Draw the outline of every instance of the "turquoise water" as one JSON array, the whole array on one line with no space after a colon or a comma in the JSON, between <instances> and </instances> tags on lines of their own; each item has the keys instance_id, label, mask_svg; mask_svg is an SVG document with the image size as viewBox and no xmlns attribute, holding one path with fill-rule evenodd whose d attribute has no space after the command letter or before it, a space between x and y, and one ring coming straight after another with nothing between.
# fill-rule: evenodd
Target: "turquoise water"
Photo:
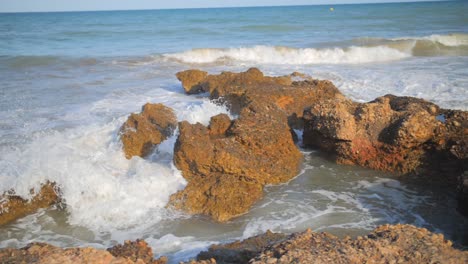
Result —
<instances>
[{"instance_id":1,"label":"turquoise water","mask_svg":"<svg viewBox=\"0 0 468 264\"><path fill-rule=\"evenodd\" d=\"M174 75L181 70L199 68L214 73L225 71L243 71L254 65L269 75L281 75L299 71L320 79L329 79L349 97L362 102L390 93L424 98L447 108L468 110L468 3L464 1L447 2L365 5L336 5L333 12L326 6L91 12L0 14L0 192L13 188L27 198L30 189L48 180L60 185L66 205L65 209L52 208L27 217L0 229L0 246L22 246L32 241L43 241L62 246L84 246L106 247L126 239L145 238L159 253L171 256L173 262L191 257L210 244L251 236L267 230L290 232L311 228L338 234L364 234L377 225L385 223L410 223L443 233L461 245L466 244L468 222L456 212L454 193L450 186L430 186L417 179L401 179L393 175L352 167L335 165L306 150L303 172L290 183L267 188L265 197L248 214L224 224L216 224L203 217L191 217L164 208L170 194L184 187L185 181L172 164L174 137L162 144L149 158L125 160L117 132L129 113L138 111L145 102L163 103L175 109L178 119L207 124L211 116L228 110L201 96L186 96Z\"/></svg>"}]
</instances>

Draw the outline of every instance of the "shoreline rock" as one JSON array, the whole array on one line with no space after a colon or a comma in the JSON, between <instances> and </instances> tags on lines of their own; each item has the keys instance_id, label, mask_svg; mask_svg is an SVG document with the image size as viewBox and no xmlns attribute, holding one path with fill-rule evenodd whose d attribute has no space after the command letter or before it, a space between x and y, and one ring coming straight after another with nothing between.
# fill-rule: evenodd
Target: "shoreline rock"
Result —
<instances>
[{"instance_id":1,"label":"shoreline rock","mask_svg":"<svg viewBox=\"0 0 468 264\"><path fill-rule=\"evenodd\" d=\"M129 159L134 156L146 157L153 149L156 146L169 137L173 135L174 131L177 126L177 119L173 110L170 108L162 104L153 104L147 103L142 108L141 113L137 114L131 114L122 126L120 130L120 135L123 146L123 150L127 159Z\"/></svg>"},{"instance_id":2,"label":"shoreline rock","mask_svg":"<svg viewBox=\"0 0 468 264\"><path fill-rule=\"evenodd\" d=\"M60 199L55 184L51 183L48 183L41 186L39 192L35 193L32 189L30 193L34 195L31 200L27 200L15 195L13 191L8 192L0 196L0 226L7 224L34 212L41 208L47 208L52 205L59 202Z\"/></svg>"}]
</instances>

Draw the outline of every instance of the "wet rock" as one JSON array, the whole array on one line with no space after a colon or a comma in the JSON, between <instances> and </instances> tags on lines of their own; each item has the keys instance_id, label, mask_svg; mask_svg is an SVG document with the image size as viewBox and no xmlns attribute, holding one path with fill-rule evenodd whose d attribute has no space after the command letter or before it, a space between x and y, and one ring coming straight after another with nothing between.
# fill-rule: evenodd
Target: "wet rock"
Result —
<instances>
[{"instance_id":1,"label":"wet rock","mask_svg":"<svg viewBox=\"0 0 468 264\"><path fill-rule=\"evenodd\" d=\"M106 250L113 256L120 258L124 258L131 261L136 263L141 262L151 264L163 264L167 263L167 257L162 257L156 260L154 258L152 250L144 240L140 240L132 241L128 240L123 243L125 244L120 244Z\"/></svg>"},{"instance_id":2,"label":"wet rock","mask_svg":"<svg viewBox=\"0 0 468 264\"><path fill-rule=\"evenodd\" d=\"M179 124L179 136L176 142L174 153L174 162L188 182L186 188L171 197L171 205L194 214L206 214L218 221L226 221L235 216L245 213L262 195L262 189L265 184L275 184L286 181L297 175L301 159L301 154L293 142L286 116L283 112L273 105L267 105L252 103L247 107L243 108L238 119L232 121L225 115L219 115L212 118L208 128L200 124L190 124L184 121Z\"/></svg>"},{"instance_id":3,"label":"wet rock","mask_svg":"<svg viewBox=\"0 0 468 264\"><path fill-rule=\"evenodd\" d=\"M153 149L157 145L172 135L177 125L177 119L172 109L161 104L153 104L147 103L142 108L141 114L131 114L121 128L120 136L123 144L123 148L126 158L129 159L134 156L138 156L143 157L149 154Z\"/></svg>"},{"instance_id":4,"label":"wet rock","mask_svg":"<svg viewBox=\"0 0 468 264\"><path fill-rule=\"evenodd\" d=\"M182 83L182 85L184 89L187 94L195 94L203 92L206 92L204 88L200 83L207 77L208 73L204 71L196 70L187 70L189 71L185 71L177 73L176 76Z\"/></svg>"},{"instance_id":5,"label":"wet rock","mask_svg":"<svg viewBox=\"0 0 468 264\"><path fill-rule=\"evenodd\" d=\"M253 259L249 263L321 263L468 263L468 251L461 251L453 248L451 241L445 240L442 234L434 234L425 229L407 225L385 225L377 228L367 236L354 239L340 239L328 233L315 233L310 230L292 235L284 241L265 248Z\"/></svg>"},{"instance_id":6,"label":"wet rock","mask_svg":"<svg viewBox=\"0 0 468 264\"><path fill-rule=\"evenodd\" d=\"M14 191L7 192L0 197L0 225L4 225L27 215L35 212L41 208L46 208L60 201L59 200L58 192L55 187L55 184L47 183L41 187L39 193L34 193L34 190L31 190L32 198L31 200L27 200L15 195Z\"/></svg>"},{"instance_id":7,"label":"wet rock","mask_svg":"<svg viewBox=\"0 0 468 264\"><path fill-rule=\"evenodd\" d=\"M202 91L210 93L210 98L227 104L233 113L238 114L241 109L253 101L260 102L264 102L274 104L281 109L287 114L289 123L296 128L302 128L301 117L305 108L318 101L334 98L344 97L335 86L329 81L325 81L315 80L303 74L295 73L286 76L272 77L265 76L261 71L256 68L252 68L244 72L238 73L226 72L216 75L206 75L203 79L199 70L189 70L177 74L177 76L184 86L188 83L194 87L192 90ZM198 75L200 78L193 78L192 75Z\"/></svg>"},{"instance_id":8,"label":"wet rock","mask_svg":"<svg viewBox=\"0 0 468 264\"><path fill-rule=\"evenodd\" d=\"M263 186L267 184L276 184L288 181L297 175L302 156L294 144L295 134L291 127L301 127L304 107L320 100L344 97L329 81L320 81L295 73L289 76L271 77L264 76L260 70L252 68L245 72L238 73L224 72L218 75L208 75L195 69L176 74L187 93L200 92L209 92L211 99L225 103L230 107L231 112L239 116L236 120L230 120L227 115L219 115L212 118L208 127L199 124L179 123L179 133L174 152L174 163L188 182L187 187L171 197L170 205L193 214L206 214L218 221L226 221L235 216L245 213L262 195Z\"/></svg>"},{"instance_id":9,"label":"wet rock","mask_svg":"<svg viewBox=\"0 0 468 264\"><path fill-rule=\"evenodd\" d=\"M281 241L285 239L287 235L280 233L274 233L268 230L266 233L240 241L236 241L232 243L220 245L212 245L209 249L198 254L197 261L214 259L219 264L227 264L248 263L248 261L256 256L263 250L268 246L272 245Z\"/></svg>"},{"instance_id":10,"label":"wet rock","mask_svg":"<svg viewBox=\"0 0 468 264\"><path fill-rule=\"evenodd\" d=\"M43 243L32 243L20 249L16 249L10 248L0 249L0 257L1 263L9 263L13 264L18 263L42 263L46 264L53 263L69 264L82 263L120 264L165 264L168 260L164 257L155 260L151 248L149 248L145 241L141 240L135 241L126 241L124 245L118 245L112 248L107 251L88 247L84 248L70 248L66 249Z\"/></svg>"},{"instance_id":11,"label":"wet rock","mask_svg":"<svg viewBox=\"0 0 468 264\"><path fill-rule=\"evenodd\" d=\"M337 162L343 164L353 164L380 170L404 173L427 171L433 171L435 165L452 171L447 174L457 174L462 170L463 156L463 149L466 145L467 138L463 129L467 120L466 113L462 111L448 112L429 102L420 99L408 97L398 97L391 95L386 95L368 103L356 103L346 98L320 101L314 104L304 112L304 126L303 141L306 146L318 147L323 150L334 155ZM462 125L458 126L450 125L454 119ZM438 117L441 113L445 113L444 123Z\"/></svg>"}]
</instances>

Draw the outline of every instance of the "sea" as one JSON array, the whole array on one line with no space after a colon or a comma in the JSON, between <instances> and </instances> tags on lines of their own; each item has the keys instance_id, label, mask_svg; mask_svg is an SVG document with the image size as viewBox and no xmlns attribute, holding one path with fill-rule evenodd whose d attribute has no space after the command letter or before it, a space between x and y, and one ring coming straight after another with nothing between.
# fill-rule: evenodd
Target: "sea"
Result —
<instances>
[{"instance_id":1,"label":"sea","mask_svg":"<svg viewBox=\"0 0 468 264\"><path fill-rule=\"evenodd\" d=\"M386 94L421 97L445 108L468 110L468 1L442 1L437 2L199 9L38 13L0 13L0 193L13 189L24 198L31 198L30 190L48 181L57 183L62 193L63 205L41 210L0 228L0 247L22 247L31 242L46 242L57 246L106 248L129 239L145 238L157 255L167 255L173 264L191 258L210 245L245 238L268 231L291 233L309 228L319 232L326 231L341 237L363 235L381 224L407 223L441 233L461 248L468 246L468 220L456 212L455 192L451 184L431 180L423 176L405 177L352 166L336 165L314 150L301 148L305 159L300 174L288 183L265 188L265 196L247 213L226 223L216 223L203 216L192 216L166 208L169 197L187 183L172 162L175 135L164 142L147 158L125 159L119 137L119 129L130 113L139 112L144 103L162 103L174 109L179 121L208 124L210 117L219 113L229 113L225 106L210 101L207 95L186 95L175 75L179 71L196 68L215 74L225 71L241 72L256 66L267 75L278 76L298 71L319 79L330 80L347 96L358 102L365 102Z\"/></svg>"}]
</instances>

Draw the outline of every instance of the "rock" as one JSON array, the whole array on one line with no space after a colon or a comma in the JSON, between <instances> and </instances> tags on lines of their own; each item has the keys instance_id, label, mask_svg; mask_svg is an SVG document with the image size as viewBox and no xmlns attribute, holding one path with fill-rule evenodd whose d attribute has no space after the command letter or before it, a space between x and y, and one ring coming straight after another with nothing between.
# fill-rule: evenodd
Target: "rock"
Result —
<instances>
[{"instance_id":1,"label":"rock","mask_svg":"<svg viewBox=\"0 0 468 264\"><path fill-rule=\"evenodd\" d=\"M434 166L440 166L452 170L451 174L457 174L462 170L463 153L468 138L464 136L463 125L457 126L451 125L455 115L458 123L466 125L467 119L466 112L441 110L438 106L421 99L406 97L398 97L391 95L386 95L368 103L356 103L346 98L325 100L316 103L304 111L304 126L303 141L306 146L317 147L333 155L338 163L345 164L354 164L379 170L403 173L410 173L422 171L434 171ZM445 112L445 123L441 122L437 116Z\"/></svg>"},{"instance_id":2,"label":"rock","mask_svg":"<svg viewBox=\"0 0 468 264\"><path fill-rule=\"evenodd\" d=\"M302 128L302 124L301 119L304 109L314 103L322 100L343 97L339 90L329 81L322 81L316 80L299 73L294 73L290 75L277 77L272 77L264 76L262 72L256 68L252 68L244 72L239 73L223 72L218 75L201 75L199 70L190 70L178 73L177 76L184 86L188 83L192 86L204 88L191 89L210 93L210 98L227 104L233 113L238 114L242 108L253 101L270 103L274 104L281 109L287 114L289 123L296 128ZM299 77L303 79L300 81L293 81ZM195 74L199 78L192 78Z\"/></svg>"},{"instance_id":3,"label":"rock","mask_svg":"<svg viewBox=\"0 0 468 264\"><path fill-rule=\"evenodd\" d=\"M468 263L468 251L461 251L453 248L451 242L444 239L442 234L434 234L425 229L407 225L385 225L377 228L370 235L352 240L348 238L341 239L326 233L315 233L310 230L300 233L292 234L288 239L265 248L254 258L247 262L252 264L275 263L364 263Z\"/></svg>"},{"instance_id":4,"label":"rock","mask_svg":"<svg viewBox=\"0 0 468 264\"><path fill-rule=\"evenodd\" d=\"M126 158L129 159L134 156L138 156L143 157L149 154L153 149L157 145L172 135L177 125L177 119L173 110L161 104L151 104L147 103L142 108L142 112L139 114L131 114L121 128L120 136L123 144L123 148Z\"/></svg>"},{"instance_id":5,"label":"rock","mask_svg":"<svg viewBox=\"0 0 468 264\"><path fill-rule=\"evenodd\" d=\"M247 211L262 195L263 186L267 184L276 184L285 182L297 175L302 156L294 143L296 135L291 127L300 127L304 107L321 100L344 97L329 81L318 81L296 73L288 76L268 77L255 67L245 72L239 73L224 72L218 75L207 75L203 72L196 70L185 71L177 74L177 78L181 81L187 93L202 92L209 92L212 100L224 102L230 107L231 112L239 116L236 120L230 120L227 115L219 115L212 118L208 127L199 124L179 123L179 133L174 152L174 163L188 183L186 188L171 197L170 206L195 214L206 214L218 221L226 221ZM299 81L294 81L293 78L303 78Z\"/></svg>"},{"instance_id":6,"label":"rock","mask_svg":"<svg viewBox=\"0 0 468 264\"><path fill-rule=\"evenodd\" d=\"M208 73L204 71L196 70L187 70L189 71L185 71L177 73L176 76L182 83L182 85L184 89L187 94L194 94L202 92L206 92L202 85L199 84L207 77Z\"/></svg>"},{"instance_id":7,"label":"rock","mask_svg":"<svg viewBox=\"0 0 468 264\"><path fill-rule=\"evenodd\" d=\"M123 245L121 244L115 246L106 250L114 256L114 257L118 257L125 258L134 262L142 261L143 263L154 264L163 264L167 263L167 257L162 257L156 260L154 258L152 250L144 240L139 240L134 241L126 240Z\"/></svg>"},{"instance_id":8,"label":"rock","mask_svg":"<svg viewBox=\"0 0 468 264\"><path fill-rule=\"evenodd\" d=\"M125 244L114 247L108 251L86 247L87 248L71 248L65 249L57 247L44 243L32 243L27 246L20 249L14 249L10 248L0 249L0 258L3 263L35 263L42 264L57 263L66 264L85 263L108 264L164 264L168 261L164 258L154 260L152 251L142 239L135 242L125 242Z\"/></svg>"},{"instance_id":9,"label":"rock","mask_svg":"<svg viewBox=\"0 0 468 264\"><path fill-rule=\"evenodd\" d=\"M14 194L14 191L7 192L0 197L0 226L11 222L27 215L35 212L41 208L46 208L58 202L59 202L59 198L58 193L55 187L55 184L47 183L41 187L39 192L36 194L32 189L31 193L34 197L30 200L26 200Z\"/></svg>"},{"instance_id":10,"label":"rock","mask_svg":"<svg viewBox=\"0 0 468 264\"><path fill-rule=\"evenodd\" d=\"M294 144L287 122L286 115L275 106L252 103L247 107L243 108L238 119L232 121L224 114L212 117L208 128L200 124L190 124L184 121L179 124L179 136L176 142L174 153L174 163L189 183L185 189L172 196L171 204L177 208L195 214L206 214L218 221L227 221L233 217L247 212L254 202L262 197L262 189L265 184L275 184L286 181L297 175L302 155Z\"/></svg>"},{"instance_id":11,"label":"rock","mask_svg":"<svg viewBox=\"0 0 468 264\"><path fill-rule=\"evenodd\" d=\"M268 246L272 245L281 241L285 239L287 235L280 233L274 233L268 230L266 233L240 241L236 241L232 243L219 245L212 245L209 249L198 254L197 259L199 261L206 260L215 259L217 264L225 264L248 263L248 261L256 256L263 250Z\"/></svg>"}]
</instances>

